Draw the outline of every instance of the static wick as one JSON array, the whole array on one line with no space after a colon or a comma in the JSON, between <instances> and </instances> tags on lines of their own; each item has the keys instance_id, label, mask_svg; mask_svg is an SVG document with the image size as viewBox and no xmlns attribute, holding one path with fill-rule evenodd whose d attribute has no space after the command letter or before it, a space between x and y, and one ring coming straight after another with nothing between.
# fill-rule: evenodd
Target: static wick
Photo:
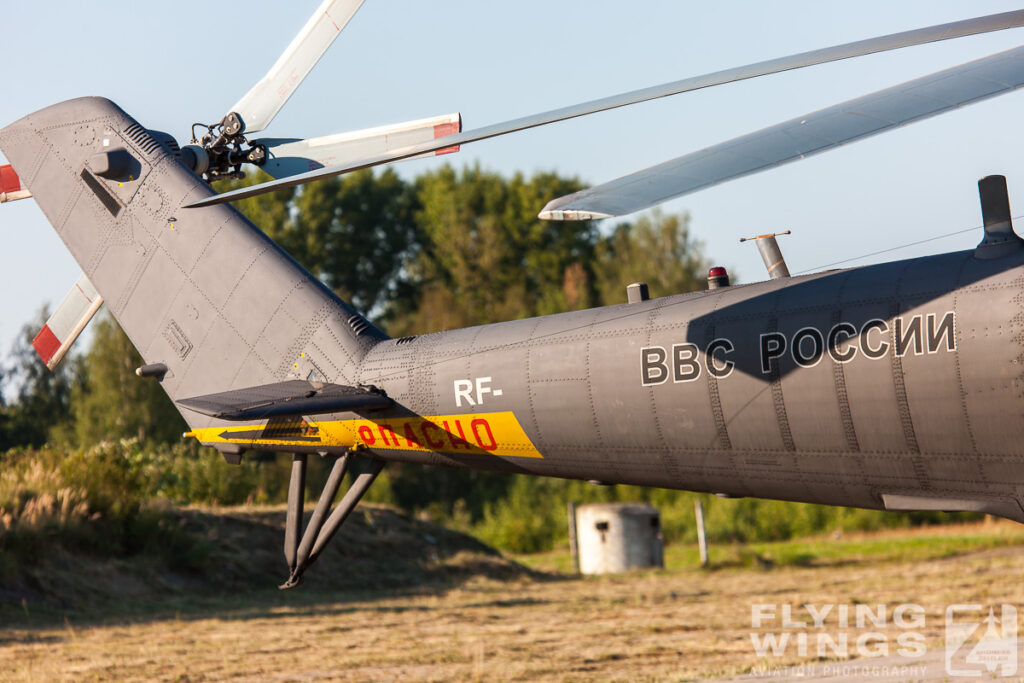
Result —
<instances>
[{"instance_id":1,"label":"static wick","mask_svg":"<svg viewBox=\"0 0 1024 683\"><path fill-rule=\"evenodd\" d=\"M738 239L741 243L746 241L753 240L758 240L762 239L771 238L778 236L791 234L791 230L787 230L782 232L772 233L751 237L746 237Z\"/></svg>"}]
</instances>

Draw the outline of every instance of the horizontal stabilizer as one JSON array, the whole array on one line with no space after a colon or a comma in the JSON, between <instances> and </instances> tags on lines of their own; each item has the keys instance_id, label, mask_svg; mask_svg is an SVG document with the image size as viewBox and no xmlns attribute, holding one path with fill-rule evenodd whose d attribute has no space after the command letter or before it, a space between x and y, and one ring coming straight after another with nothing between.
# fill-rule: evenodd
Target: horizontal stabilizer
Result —
<instances>
[{"instance_id":1,"label":"horizontal stabilizer","mask_svg":"<svg viewBox=\"0 0 1024 683\"><path fill-rule=\"evenodd\" d=\"M103 304L103 299L86 276L82 274L34 339L32 344L40 358L51 371L59 364L80 334Z\"/></svg>"},{"instance_id":2,"label":"horizontal stabilizer","mask_svg":"<svg viewBox=\"0 0 1024 683\"><path fill-rule=\"evenodd\" d=\"M301 380L290 380L283 382L270 384L179 400L176 402L182 407L208 416L226 420L254 420L284 416L300 416L352 411L376 410L391 406L393 401L376 388L317 383Z\"/></svg>"},{"instance_id":3,"label":"horizontal stabilizer","mask_svg":"<svg viewBox=\"0 0 1024 683\"><path fill-rule=\"evenodd\" d=\"M1010 50L929 75L796 118L551 201L538 215L543 220L587 220L629 214L671 199L733 179L765 170L979 101L1010 92L1024 86L1024 47Z\"/></svg>"},{"instance_id":4,"label":"horizontal stabilizer","mask_svg":"<svg viewBox=\"0 0 1024 683\"><path fill-rule=\"evenodd\" d=\"M266 146L268 158L261 168L274 178L282 178L329 166L351 162L387 153L393 150L428 142L461 132L462 124L460 113L445 115L345 133L308 139L285 139L265 138L252 141ZM419 155L415 158L434 156L459 151L458 144Z\"/></svg>"},{"instance_id":5,"label":"horizontal stabilizer","mask_svg":"<svg viewBox=\"0 0 1024 683\"><path fill-rule=\"evenodd\" d=\"M22 186L20 179L11 165L0 165L0 203L2 203L30 197L31 193Z\"/></svg>"}]
</instances>

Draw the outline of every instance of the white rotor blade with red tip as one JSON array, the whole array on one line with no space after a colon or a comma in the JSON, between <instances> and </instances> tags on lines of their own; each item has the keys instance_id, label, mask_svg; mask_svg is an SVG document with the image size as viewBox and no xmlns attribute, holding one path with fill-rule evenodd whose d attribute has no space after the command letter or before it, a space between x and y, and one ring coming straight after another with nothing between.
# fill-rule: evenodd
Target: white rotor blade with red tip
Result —
<instances>
[{"instance_id":1,"label":"white rotor blade with red tip","mask_svg":"<svg viewBox=\"0 0 1024 683\"><path fill-rule=\"evenodd\" d=\"M307 139L283 139L265 138L252 141L267 147L268 158L261 168L274 178L282 178L328 166L350 162L433 140L461 132L462 124L460 113L446 115L352 132ZM456 145L424 153L419 156L432 156L456 152L460 148Z\"/></svg>"},{"instance_id":2,"label":"white rotor blade with red tip","mask_svg":"<svg viewBox=\"0 0 1024 683\"><path fill-rule=\"evenodd\" d=\"M51 371L57 366L103 303L103 299L86 276L82 274L34 339L32 343L38 355Z\"/></svg>"},{"instance_id":3,"label":"white rotor blade with red tip","mask_svg":"<svg viewBox=\"0 0 1024 683\"><path fill-rule=\"evenodd\" d=\"M667 96L780 72L916 45L1011 28L1024 26L1024 9L893 34L844 44L725 70L650 87L492 125L429 142L421 143L349 163L343 163L216 195L185 205L190 208L224 203L310 182L316 180L413 157L452 145L459 145Z\"/></svg>"},{"instance_id":4,"label":"white rotor blade with red tip","mask_svg":"<svg viewBox=\"0 0 1024 683\"><path fill-rule=\"evenodd\" d=\"M245 133L254 133L266 128L363 3L364 0L325 0L263 78L230 109L241 117Z\"/></svg>"},{"instance_id":5,"label":"white rotor blade with red tip","mask_svg":"<svg viewBox=\"0 0 1024 683\"><path fill-rule=\"evenodd\" d=\"M31 193L21 185L20 179L11 165L0 165L0 203L13 201L26 198L31 197Z\"/></svg>"}]
</instances>

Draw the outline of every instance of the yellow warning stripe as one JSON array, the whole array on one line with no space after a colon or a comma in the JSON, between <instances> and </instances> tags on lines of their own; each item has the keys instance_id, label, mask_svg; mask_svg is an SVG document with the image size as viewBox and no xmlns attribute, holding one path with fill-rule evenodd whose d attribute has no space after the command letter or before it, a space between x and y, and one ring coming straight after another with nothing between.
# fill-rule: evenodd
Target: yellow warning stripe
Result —
<instances>
[{"instance_id":1,"label":"yellow warning stripe","mask_svg":"<svg viewBox=\"0 0 1024 683\"><path fill-rule=\"evenodd\" d=\"M478 454L511 457L543 458L522 428L512 411L491 413L320 421L303 420L287 425L254 425L201 428L188 433L204 444L231 443L258 446L321 446L327 448L365 447L390 450Z\"/></svg>"}]
</instances>

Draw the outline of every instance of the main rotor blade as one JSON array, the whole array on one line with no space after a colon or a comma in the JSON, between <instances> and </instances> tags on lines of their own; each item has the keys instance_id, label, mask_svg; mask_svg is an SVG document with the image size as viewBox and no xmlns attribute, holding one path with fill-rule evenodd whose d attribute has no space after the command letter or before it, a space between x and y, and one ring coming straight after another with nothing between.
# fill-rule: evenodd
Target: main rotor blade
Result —
<instances>
[{"instance_id":1,"label":"main rotor blade","mask_svg":"<svg viewBox=\"0 0 1024 683\"><path fill-rule=\"evenodd\" d=\"M231 111L240 115L245 126L244 133L253 133L265 129L315 65L365 0L324 0L265 76L232 107Z\"/></svg>"},{"instance_id":2,"label":"main rotor blade","mask_svg":"<svg viewBox=\"0 0 1024 683\"><path fill-rule=\"evenodd\" d=\"M910 46L1010 28L1024 26L1024 9L893 34L779 58L650 87L517 119L446 137L436 141L412 146L352 163L333 166L221 194L192 203L187 207L198 207L233 201L320 179L411 157L452 145L459 145L671 95L789 70Z\"/></svg>"},{"instance_id":3,"label":"main rotor blade","mask_svg":"<svg viewBox=\"0 0 1024 683\"><path fill-rule=\"evenodd\" d=\"M273 178L283 178L334 164L347 163L400 148L429 141L461 131L461 116L457 113L351 132L308 139L286 139L264 138L251 141L266 146L268 158L261 168ZM457 145L429 152L423 156L444 154L459 151Z\"/></svg>"},{"instance_id":4,"label":"main rotor blade","mask_svg":"<svg viewBox=\"0 0 1024 683\"><path fill-rule=\"evenodd\" d=\"M1019 47L910 81L775 125L576 193L552 200L539 214L539 218L553 220L589 220L629 214L679 196L736 178L762 171L960 107L1009 92L1024 86L1024 47Z\"/></svg>"}]
</instances>

